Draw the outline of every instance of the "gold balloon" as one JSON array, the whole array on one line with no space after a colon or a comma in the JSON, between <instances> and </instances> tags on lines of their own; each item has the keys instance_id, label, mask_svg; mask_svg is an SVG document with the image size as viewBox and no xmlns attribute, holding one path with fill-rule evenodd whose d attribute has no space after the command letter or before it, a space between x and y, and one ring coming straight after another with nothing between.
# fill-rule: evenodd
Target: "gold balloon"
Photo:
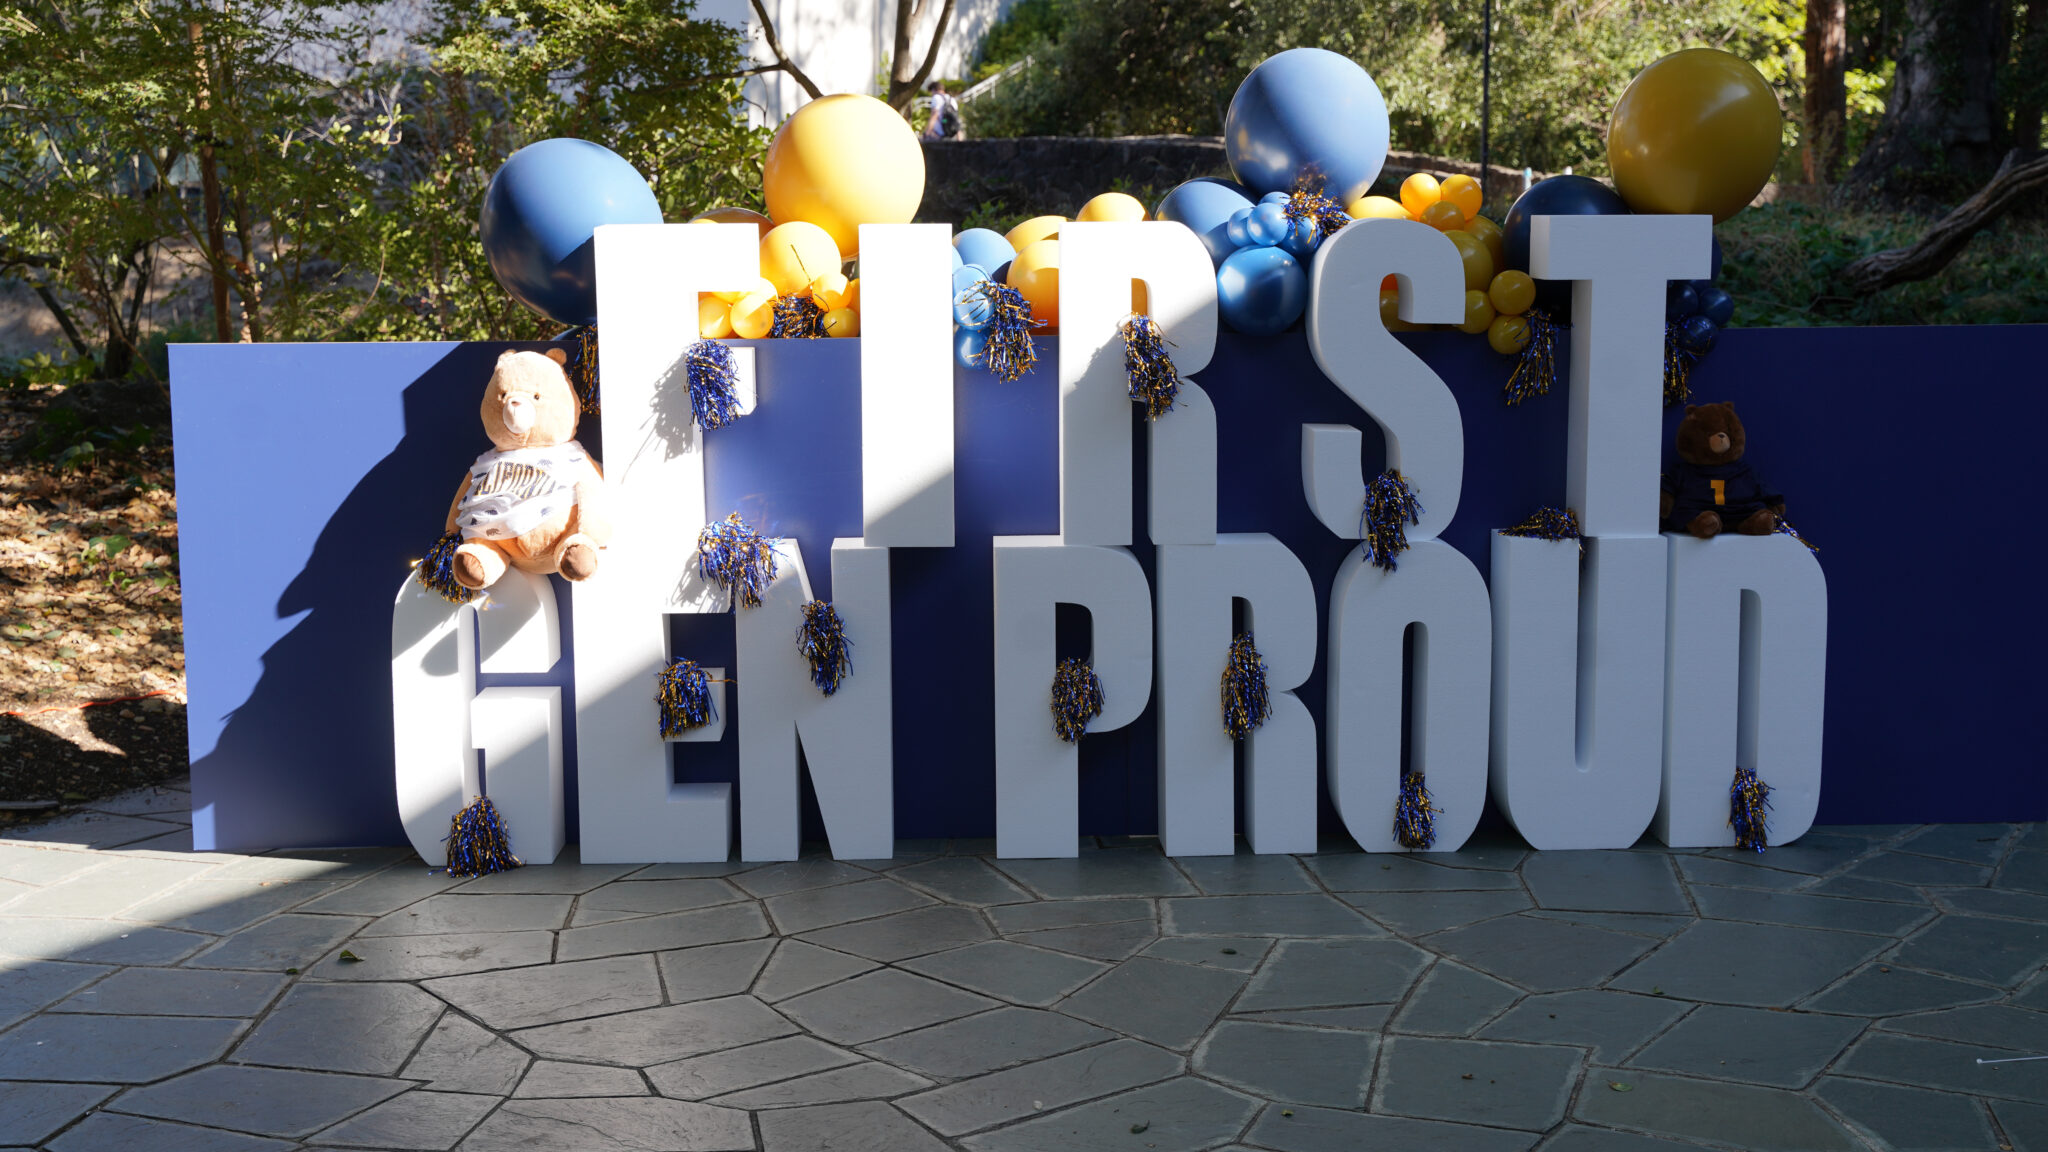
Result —
<instances>
[{"instance_id":1,"label":"gold balloon","mask_svg":"<svg viewBox=\"0 0 2048 1152\"><path fill-rule=\"evenodd\" d=\"M730 335L732 331L730 320L730 304L711 294L700 294L699 311L699 323L700 335L707 339L719 339Z\"/></svg>"},{"instance_id":2,"label":"gold balloon","mask_svg":"<svg viewBox=\"0 0 2048 1152\"><path fill-rule=\"evenodd\" d=\"M756 227L758 236L764 237L772 225L768 217L756 211L739 207L715 207L690 218L689 223L749 223Z\"/></svg>"},{"instance_id":3,"label":"gold balloon","mask_svg":"<svg viewBox=\"0 0 2048 1152\"><path fill-rule=\"evenodd\" d=\"M866 95L838 94L811 101L785 121L772 140L764 161L763 187L770 218L781 224L802 220L825 229L844 258L857 255L861 223L908 223L915 214L923 196L926 173L922 148L907 121L886 103Z\"/></svg>"},{"instance_id":4,"label":"gold balloon","mask_svg":"<svg viewBox=\"0 0 2048 1152\"><path fill-rule=\"evenodd\" d=\"M1147 212L1142 202L1125 193L1111 192L1101 194L1091 199L1079 210L1076 219L1082 221L1134 222L1147 219Z\"/></svg>"},{"instance_id":5,"label":"gold balloon","mask_svg":"<svg viewBox=\"0 0 2048 1152\"><path fill-rule=\"evenodd\" d=\"M1464 320L1457 326L1460 331L1470 334L1486 333L1496 318L1496 313L1485 292L1473 290L1465 293L1465 311Z\"/></svg>"},{"instance_id":6,"label":"gold balloon","mask_svg":"<svg viewBox=\"0 0 2048 1152\"><path fill-rule=\"evenodd\" d=\"M1021 293L1030 304L1033 318L1051 327L1059 323L1059 242L1055 235L1020 248L1007 273L1007 284Z\"/></svg>"},{"instance_id":7,"label":"gold balloon","mask_svg":"<svg viewBox=\"0 0 2048 1152\"><path fill-rule=\"evenodd\" d=\"M1718 223L1742 211L1770 179L1780 152L1782 118L1777 98L1764 78L1747 61L1719 49L1697 48L1677 52L1652 63L1636 76L1614 109L1608 136L1608 157L1617 192L1638 213L1709 214Z\"/></svg>"},{"instance_id":8,"label":"gold balloon","mask_svg":"<svg viewBox=\"0 0 2048 1152\"><path fill-rule=\"evenodd\" d=\"M1057 236L1060 226L1068 221L1066 217L1055 215L1045 215L1031 218L1015 226L1006 233L1005 239L1018 254L1032 244L1044 239Z\"/></svg>"},{"instance_id":9,"label":"gold balloon","mask_svg":"<svg viewBox=\"0 0 2048 1152\"><path fill-rule=\"evenodd\" d=\"M1400 201L1384 196L1362 196L1345 205L1347 213L1357 219L1377 218L1408 220L1413 218Z\"/></svg>"},{"instance_id":10,"label":"gold balloon","mask_svg":"<svg viewBox=\"0 0 2048 1152\"><path fill-rule=\"evenodd\" d=\"M1495 263L1492 255L1484 242L1467 231L1451 231L1444 233L1458 251L1463 269L1466 290L1485 293L1495 276Z\"/></svg>"}]
</instances>

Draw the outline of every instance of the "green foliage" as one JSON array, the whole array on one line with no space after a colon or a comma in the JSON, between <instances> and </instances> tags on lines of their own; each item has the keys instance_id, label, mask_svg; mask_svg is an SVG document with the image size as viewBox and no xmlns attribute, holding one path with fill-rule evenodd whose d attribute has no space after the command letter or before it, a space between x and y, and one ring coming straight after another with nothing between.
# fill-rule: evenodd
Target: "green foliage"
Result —
<instances>
[{"instance_id":1,"label":"green foliage","mask_svg":"<svg viewBox=\"0 0 2048 1152\"><path fill-rule=\"evenodd\" d=\"M981 43L975 73L977 79L984 78L1023 58L1046 50L1061 39L1072 20L1071 0L1018 0L989 31Z\"/></svg>"},{"instance_id":2,"label":"green foliage","mask_svg":"<svg viewBox=\"0 0 2048 1152\"><path fill-rule=\"evenodd\" d=\"M19 359L0 358L0 389L31 389L39 387L67 385L92 378L93 366L90 362L62 358L39 352Z\"/></svg>"}]
</instances>

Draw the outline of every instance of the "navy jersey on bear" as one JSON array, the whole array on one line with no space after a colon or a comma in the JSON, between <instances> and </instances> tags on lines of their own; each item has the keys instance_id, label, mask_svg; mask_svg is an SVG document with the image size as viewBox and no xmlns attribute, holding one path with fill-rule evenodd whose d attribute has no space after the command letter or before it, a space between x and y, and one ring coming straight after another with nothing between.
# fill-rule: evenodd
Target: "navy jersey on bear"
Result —
<instances>
[{"instance_id":1,"label":"navy jersey on bear","mask_svg":"<svg viewBox=\"0 0 2048 1152\"><path fill-rule=\"evenodd\" d=\"M1703 511L1715 511L1727 525L1739 523L1757 510L1775 507L1783 503L1783 496L1767 487L1748 463L1741 461L1719 464L1700 465L1681 460L1663 478L1663 491L1674 497L1666 526L1673 531L1685 532L1693 518Z\"/></svg>"}]
</instances>

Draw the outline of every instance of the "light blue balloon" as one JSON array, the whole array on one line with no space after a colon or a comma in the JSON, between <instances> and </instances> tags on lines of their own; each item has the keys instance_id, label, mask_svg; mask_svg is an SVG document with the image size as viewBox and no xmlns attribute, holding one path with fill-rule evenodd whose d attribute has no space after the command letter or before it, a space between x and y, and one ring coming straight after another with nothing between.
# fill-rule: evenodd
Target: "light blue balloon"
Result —
<instances>
[{"instance_id":1,"label":"light blue balloon","mask_svg":"<svg viewBox=\"0 0 2048 1152\"><path fill-rule=\"evenodd\" d=\"M1248 225L1253 209L1248 207L1239 210L1231 215L1226 224L1226 235L1230 243L1238 249L1250 244Z\"/></svg>"},{"instance_id":2,"label":"light blue balloon","mask_svg":"<svg viewBox=\"0 0 2048 1152\"><path fill-rule=\"evenodd\" d=\"M956 247L951 250L952 265L953 269L957 271L965 265Z\"/></svg>"},{"instance_id":3,"label":"light blue balloon","mask_svg":"<svg viewBox=\"0 0 2048 1152\"><path fill-rule=\"evenodd\" d=\"M1299 176L1310 176L1320 181L1323 193L1342 205L1367 192L1386 160L1390 139L1387 106L1377 85L1362 67L1337 53L1315 48L1293 48L1266 59L1247 76L1232 99L1223 128L1226 154L1236 179L1260 194L1290 190Z\"/></svg>"},{"instance_id":4,"label":"light blue balloon","mask_svg":"<svg viewBox=\"0 0 2048 1152\"><path fill-rule=\"evenodd\" d=\"M1265 193L1258 203L1284 203L1291 198L1291 190L1278 190Z\"/></svg>"},{"instance_id":5,"label":"light blue balloon","mask_svg":"<svg viewBox=\"0 0 2048 1152\"><path fill-rule=\"evenodd\" d=\"M661 209L645 179L624 159L601 145L570 137L539 141L513 153L491 178L480 213L480 238L495 279L516 299L560 324L578 325L596 322L593 235L596 226L615 223L662 223Z\"/></svg>"},{"instance_id":6,"label":"light blue balloon","mask_svg":"<svg viewBox=\"0 0 2048 1152\"><path fill-rule=\"evenodd\" d=\"M965 265L974 265L991 274L1014 258L1015 251L1002 234L986 228L972 228L957 234L953 241L956 257Z\"/></svg>"},{"instance_id":7,"label":"light blue balloon","mask_svg":"<svg viewBox=\"0 0 2048 1152\"><path fill-rule=\"evenodd\" d=\"M956 330L955 349L956 362L960 367L971 368L981 368L980 360L987 341L986 330L962 327Z\"/></svg>"},{"instance_id":8,"label":"light blue balloon","mask_svg":"<svg viewBox=\"0 0 2048 1152\"><path fill-rule=\"evenodd\" d=\"M953 303L953 316L956 323L966 328L978 330L986 327L992 318L992 306L986 294L975 289L990 278L977 265L967 265L955 270L952 279Z\"/></svg>"},{"instance_id":9,"label":"light blue balloon","mask_svg":"<svg viewBox=\"0 0 2048 1152\"><path fill-rule=\"evenodd\" d=\"M1280 246L1305 264L1321 241L1321 234L1313 220L1306 218L1290 221L1289 233L1282 239Z\"/></svg>"},{"instance_id":10,"label":"light blue balloon","mask_svg":"<svg viewBox=\"0 0 2048 1152\"><path fill-rule=\"evenodd\" d=\"M1217 278L1219 310L1224 321L1237 331L1252 334L1274 334L1285 330L1303 314L1308 297L1308 281L1300 263L1283 249L1275 247L1256 247L1239 250L1226 259Z\"/></svg>"},{"instance_id":11,"label":"light blue balloon","mask_svg":"<svg viewBox=\"0 0 2048 1152\"><path fill-rule=\"evenodd\" d=\"M1269 247L1281 243L1291 233L1293 225L1286 215L1283 204L1276 202L1263 202L1253 209L1247 224L1247 231L1252 246Z\"/></svg>"},{"instance_id":12,"label":"light blue balloon","mask_svg":"<svg viewBox=\"0 0 2048 1152\"><path fill-rule=\"evenodd\" d=\"M1155 219L1179 222L1193 231L1202 241L1214 264L1220 267L1225 258L1236 249L1227 234L1228 221L1237 210L1252 207L1250 194L1237 184L1225 180L1205 177L1185 182L1166 194L1153 213Z\"/></svg>"}]
</instances>

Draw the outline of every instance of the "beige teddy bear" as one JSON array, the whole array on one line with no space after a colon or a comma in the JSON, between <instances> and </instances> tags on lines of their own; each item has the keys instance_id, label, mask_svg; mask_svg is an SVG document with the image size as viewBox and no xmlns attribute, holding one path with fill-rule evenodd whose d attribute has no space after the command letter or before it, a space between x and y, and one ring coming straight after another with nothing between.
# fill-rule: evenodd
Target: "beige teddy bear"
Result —
<instances>
[{"instance_id":1,"label":"beige teddy bear","mask_svg":"<svg viewBox=\"0 0 2048 1152\"><path fill-rule=\"evenodd\" d=\"M597 463L575 439L580 406L562 368L567 356L557 348L547 352L507 351L499 359L481 404L482 421L494 448L475 459L451 506L444 531L459 532L462 540L452 562L456 582L473 589L488 587L503 575L508 565L537 574L559 572L568 579L582 581L597 572L598 552L611 538L612 526L603 511L604 486Z\"/></svg>"}]
</instances>

